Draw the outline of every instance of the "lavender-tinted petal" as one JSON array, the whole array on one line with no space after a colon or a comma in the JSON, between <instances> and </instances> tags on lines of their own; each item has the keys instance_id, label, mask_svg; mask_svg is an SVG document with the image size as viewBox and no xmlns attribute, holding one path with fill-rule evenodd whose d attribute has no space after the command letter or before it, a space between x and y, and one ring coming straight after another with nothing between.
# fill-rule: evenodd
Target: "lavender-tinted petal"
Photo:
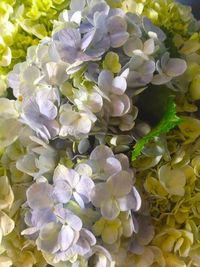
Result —
<instances>
[{"instance_id":1,"label":"lavender-tinted petal","mask_svg":"<svg viewBox=\"0 0 200 267\"><path fill-rule=\"evenodd\" d=\"M35 183L29 187L26 193L27 197L28 205L33 209L49 208L50 207L53 205L52 192L53 194L53 187L47 183Z\"/></svg>"},{"instance_id":2,"label":"lavender-tinted petal","mask_svg":"<svg viewBox=\"0 0 200 267\"><path fill-rule=\"evenodd\" d=\"M61 251L65 251L72 245L74 238L74 232L71 227L67 225L63 225L60 232L58 237L58 241L60 248Z\"/></svg>"}]
</instances>

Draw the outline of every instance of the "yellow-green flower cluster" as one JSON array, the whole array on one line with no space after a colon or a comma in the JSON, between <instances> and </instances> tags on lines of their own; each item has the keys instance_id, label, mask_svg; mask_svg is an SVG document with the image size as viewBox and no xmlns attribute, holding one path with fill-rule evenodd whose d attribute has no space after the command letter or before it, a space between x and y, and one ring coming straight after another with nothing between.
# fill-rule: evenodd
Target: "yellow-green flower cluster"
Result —
<instances>
[{"instance_id":1,"label":"yellow-green flower cluster","mask_svg":"<svg viewBox=\"0 0 200 267\"><path fill-rule=\"evenodd\" d=\"M64 0L28 0L24 1L10 0L2 0L0 3L0 95L2 95L7 87L6 78L7 73L11 70L16 63L21 62L25 59L27 50L29 46L37 44L39 40L45 37L50 35L52 30L52 25L53 20L57 18L61 11L68 6L68 1Z\"/></svg>"},{"instance_id":2,"label":"yellow-green flower cluster","mask_svg":"<svg viewBox=\"0 0 200 267\"><path fill-rule=\"evenodd\" d=\"M162 156L162 157L155 167L142 171L138 171L138 176L139 186L144 185L144 189L147 194L146 200L149 204L151 217L155 228L155 235L149 244L145 248L142 255L130 255L130 259L137 264L133 266L175 266L180 267L193 266L200 266L199 252L200 250L200 236L199 232L200 216L200 184L199 180L200 174L200 120L187 116L181 116L182 121L177 130L171 131L167 138L167 149L169 157ZM141 163L143 167L144 157ZM140 160L137 163L139 167Z\"/></svg>"},{"instance_id":3,"label":"yellow-green flower cluster","mask_svg":"<svg viewBox=\"0 0 200 267\"><path fill-rule=\"evenodd\" d=\"M138 170L138 175L141 179L140 186L144 183L144 190L148 193L147 201L150 205L150 211L155 229L155 235L151 242L147 245L141 255L130 255L130 260L135 263L136 262L135 266L168 266L185 267L189 266L194 267L200 266L200 237L199 233L200 215L200 184L199 180L200 174L200 122L198 114L198 106L196 101L200 100L200 35L199 30L192 30L190 32L188 27L191 21L185 9L185 16L178 17L184 9L179 8L175 15L172 10L179 6L171 1L165 1L165 4L171 2L172 12L166 15L164 7L161 13L155 14L150 7L155 6L157 1L151 1L146 9L144 4L132 6L140 8L140 12L144 12L148 16L152 16L155 22L159 18L158 24L164 26L174 33L174 37L173 41L178 51L187 62L188 68L185 74L177 79L172 89L175 89L177 110L182 120L177 129L170 132L167 137L167 143L161 142L162 138L155 139L149 146L154 153L144 155L134 163ZM165 15L165 20L160 18ZM185 23L181 20L186 18Z\"/></svg>"},{"instance_id":4,"label":"yellow-green flower cluster","mask_svg":"<svg viewBox=\"0 0 200 267\"><path fill-rule=\"evenodd\" d=\"M35 243L34 245L31 241L27 241L21 234L21 228L24 223L21 219L24 215L22 212L21 205L25 202L26 196L25 196L27 188L31 185L32 181L31 177L17 170L16 165L16 161L22 156L24 152L24 148L22 144L18 140L14 143L6 148L3 152L1 156L0 167L0 184L1 188L0 197L0 266L5 267L15 266L16 267L31 267L35 266L40 267L45 267L47 264L42 255L36 248Z\"/></svg>"}]
</instances>

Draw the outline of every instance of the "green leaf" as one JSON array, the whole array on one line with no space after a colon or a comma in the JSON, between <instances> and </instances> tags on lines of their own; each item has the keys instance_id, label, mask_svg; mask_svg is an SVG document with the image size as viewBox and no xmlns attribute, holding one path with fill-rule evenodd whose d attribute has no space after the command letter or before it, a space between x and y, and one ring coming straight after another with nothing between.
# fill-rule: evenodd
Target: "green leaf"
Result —
<instances>
[{"instance_id":1,"label":"green leaf","mask_svg":"<svg viewBox=\"0 0 200 267\"><path fill-rule=\"evenodd\" d=\"M134 147L134 149L132 152L132 161L136 160L137 158L141 153L145 145L155 137L159 136L168 132L177 125L181 122L181 120L176 114L176 105L173 97L169 97L168 100L167 104L166 111L163 117L157 126L153 129L145 136L138 141Z\"/></svg>"}]
</instances>

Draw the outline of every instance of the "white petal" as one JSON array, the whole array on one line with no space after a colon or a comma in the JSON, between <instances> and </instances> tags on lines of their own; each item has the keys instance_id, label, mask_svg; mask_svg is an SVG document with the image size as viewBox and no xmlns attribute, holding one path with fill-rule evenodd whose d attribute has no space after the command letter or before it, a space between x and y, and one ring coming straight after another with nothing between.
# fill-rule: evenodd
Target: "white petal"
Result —
<instances>
[{"instance_id":1,"label":"white petal","mask_svg":"<svg viewBox=\"0 0 200 267\"><path fill-rule=\"evenodd\" d=\"M31 235L37 232L38 231L40 230L36 227L30 227L32 228L28 228L22 231L21 234L22 235Z\"/></svg>"},{"instance_id":2,"label":"white petal","mask_svg":"<svg viewBox=\"0 0 200 267\"><path fill-rule=\"evenodd\" d=\"M34 153L29 153L31 154L27 154L21 158L18 159L16 165L17 169L30 175L32 176L39 170L37 170L35 161L36 157Z\"/></svg>"},{"instance_id":3,"label":"white petal","mask_svg":"<svg viewBox=\"0 0 200 267\"><path fill-rule=\"evenodd\" d=\"M126 55L130 57L132 57L134 49L135 50L142 50L143 48L143 43L140 38L134 37L131 38L124 44L123 49Z\"/></svg>"},{"instance_id":4,"label":"white petal","mask_svg":"<svg viewBox=\"0 0 200 267\"><path fill-rule=\"evenodd\" d=\"M149 55L153 54L155 49L155 45L154 40L150 38L150 39L144 42L144 53L148 55Z\"/></svg>"},{"instance_id":5,"label":"white petal","mask_svg":"<svg viewBox=\"0 0 200 267\"><path fill-rule=\"evenodd\" d=\"M3 236L5 236L11 233L13 230L15 226L15 222L5 213L2 211L0 211L0 228L2 232Z\"/></svg>"},{"instance_id":6,"label":"white petal","mask_svg":"<svg viewBox=\"0 0 200 267\"><path fill-rule=\"evenodd\" d=\"M90 132L92 125L92 123L90 119L85 115L83 115L78 121L77 125L77 129L79 133L86 134Z\"/></svg>"},{"instance_id":7,"label":"white petal","mask_svg":"<svg viewBox=\"0 0 200 267\"><path fill-rule=\"evenodd\" d=\"M121 95L125 92L127 87L127 83L125 78L121 76L117 76L119 77L115 77L113 80L112 85L112 91L114 94Z\"/></svg>"},{"instance_id":8,"label":"white petal","mask_svg":"<svg viewBox=\"0 0 200 267\"><path fill-rule=\"evenodd\" d=\"M132 210L137 211L141 206L141 200L140 196L136 199L134 195L131 193L126 196L121 198L119 198L117 200L121 211L125 211Z\"/></svg>"},{"instance_id":9,"label":"white petal","mask_svg":"<svg viewBox=\"0 0 200 267\"><path fill-rule=\"evenodd\" d=\"M55 169L53 177L54 184L57 180L65 180L66 177L68 173L68 168L67 168L63 165L62 164L58 164L58 165Z\"/></svg>"},{"instance_id":10,"label":"white petal","mask_svg":"<svg viewBox=\"0 0 200 267\"><path fill-rule=\"evenodd\" d=\"M103 201L102 205L101 206L101 213L103 217L109 220L113 220L119 215L120 211L117 201L114 199L108 199L110 200Z\"/></svg>"},{"instance_id":11,"label":"white petal","mask_svg":"<svg viewBox=\"0 0 200 267\"><path fill-rule=\"evenodd\" d=\"M30 84L35 82L35 80L36 80L40 77L41 73L40 75L40 71L37 67L33 66L28 66L23 73L23 78L29 82Z\"/></svg>"},{"instance_id":12,"label":"white petal","mask_svg":"<svg viewBox=\"0 0 200 267\"><path fill-rule=\"evenodd\" d=\"M122 101L119 100L121 99L115 99L113 103L112 104L112 109L110 115L113 117L119 117L123 115L124 107L124 105Z\"/></svg>"},{"instance_id":13,"label":"white petal","mask_svg":"<svg viewBox=\"0 0 200 267\"><path fill-rule=\"evenodd\" d=\"M92 169L89 165L84 163L82 163L78 164L75 168L75 172L76 170L79 174L79 175L83 176L81 175L85 175L89 177L92 176Z\"/></svg>"}]
</instances>

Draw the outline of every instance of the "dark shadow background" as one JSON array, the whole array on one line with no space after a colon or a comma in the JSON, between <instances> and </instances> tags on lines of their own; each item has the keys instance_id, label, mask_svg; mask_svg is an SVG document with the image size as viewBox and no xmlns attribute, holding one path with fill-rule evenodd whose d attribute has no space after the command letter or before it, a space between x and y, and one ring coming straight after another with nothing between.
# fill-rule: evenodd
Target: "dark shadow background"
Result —
<instances>
[{"instance_id":1,"label":"dark shadow background","mask_svg":"<svg viewBox=\"0 0 200 267\"><path fill-rule=\"evenodd\" d=\"M190 5L192 8L193 13L196 18L196 19L200 19L200 0L177 0L177 2L179 2L183 4Z\"/></svg>"}]
</instances>

